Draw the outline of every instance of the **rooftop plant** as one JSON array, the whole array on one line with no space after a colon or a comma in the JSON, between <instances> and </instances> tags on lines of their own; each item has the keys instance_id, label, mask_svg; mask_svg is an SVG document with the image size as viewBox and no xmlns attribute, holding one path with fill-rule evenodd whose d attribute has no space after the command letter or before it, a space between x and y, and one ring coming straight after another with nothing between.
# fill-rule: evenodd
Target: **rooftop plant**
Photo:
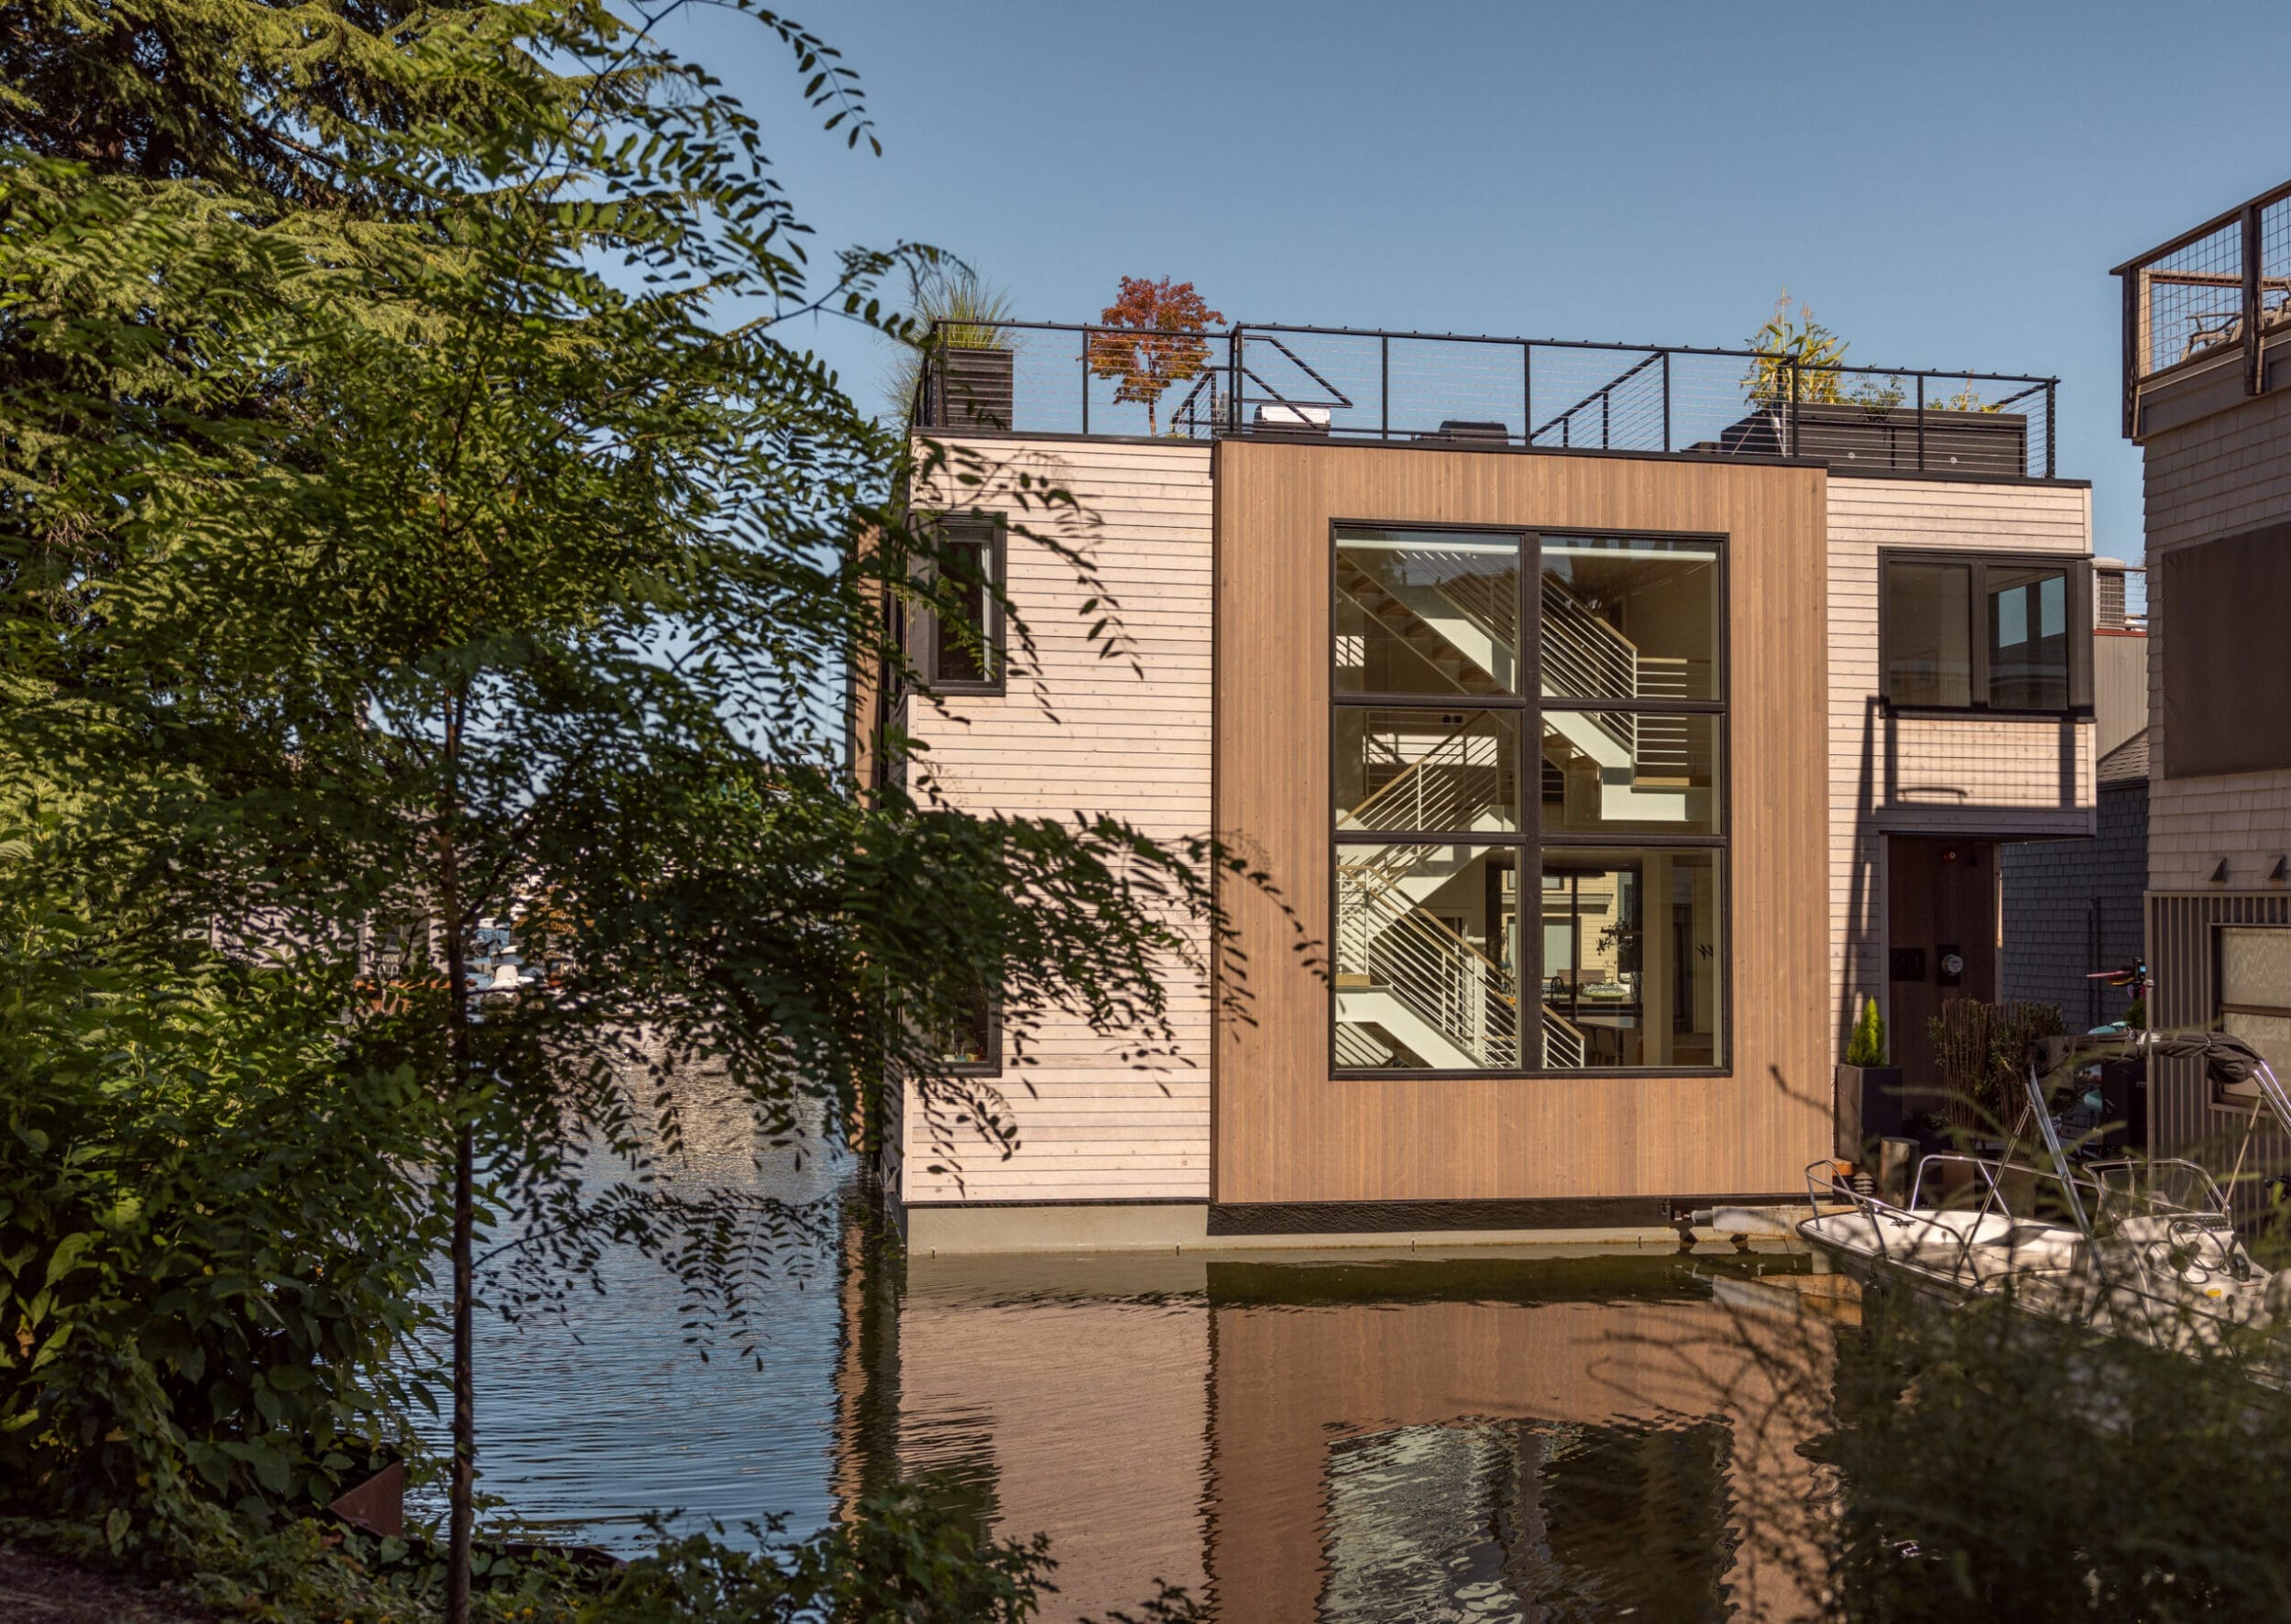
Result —
<instances>
[{"instance_id":1,"label":"rooftop plant","mask_svg":"<svg viewBox=\"0 0 2291 1624\"><path fill-rule=\"evenodd\" d=\"M1142 402L1147 409L1149 433L1158 433L1156 402L1170 385L1196 378L1207 367L1210 352L1206 341L1197 336L1209 325L1223 322L1222 313L1209 308L1191 283L1122 277L1120 298L1101 313L1101 329L1091 334L1088 351L1090 370L1098 377L1118 379L1115 401Z\"/></svg>"},{"instance_id":2,"label":"rooftop plant","mask_svg":"<svg viewBox=\"0 0 2291 1624\"><path fill-rule=\"evenodd\" d=\"M890 396L900 414L912 413L923 376L926 351L934 344L946 348L1006 350L1014 347L1007 324L1015 318L1015 309L1008 294L968 265L947 257L931 256L907 268L908 294L899 347L889 379Z\"/></svg>"},{"instance_id":3,"label":"rooftop plant","mask_svg":"<svg viewBox=\"0 0 2291 1624\"><path fill-rule=\"evenodd\" d=\"M1861 376L1848 386L1845 358L1849 343L1815 318L1809 303L1801 302L1793 320L1786 290L1778 298L1770 316L1746 342L1757 356L1741 381L1750 401L1766 407L1784 403L1855 405L1875 412L1915 403L1929 411L1996 411L2000 407L1985 401L1969 382L1946 396L1929 388L1921 401L1913 401L1901 377Z\"/></svg>"}]
</instances>

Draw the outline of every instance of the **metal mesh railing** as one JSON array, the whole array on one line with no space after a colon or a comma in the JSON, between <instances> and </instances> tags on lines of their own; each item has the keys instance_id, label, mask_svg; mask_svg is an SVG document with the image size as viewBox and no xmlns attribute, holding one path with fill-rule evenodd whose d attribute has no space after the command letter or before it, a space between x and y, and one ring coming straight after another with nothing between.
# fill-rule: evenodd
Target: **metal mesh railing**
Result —
<instances>
[{"instance_id":1,"label":"metal mesh railing","mask_svg":"<svg viewBox=\"0 0 2291 1624\"><path fill-rule=\"evenodd\" d=\"M2117 268L2124 281L2125 313L2126 433L2134 433L2133 397L2143 380L2193 363L2213 361L2241 349L2254 389L2259 387L2259 350L2268 334L2291 327L2291 184L2261 195Z\"/></svg>"},{"instance_id":2,"label":"metal mesh railing","mask_svg":"<svg viewBox=\"0 0 2291 1624\"><path fill-rule=\"evenodd\" d=\"M2235 220L2143 266L2140 275L2143 288L2142 373L2153 374L2215 349L2240 343L2243 297L2242 224Z\"/></svg>"},{"instance_id":3,"label":"metal mesh railing","mask_svg":"<svg viewBox=\"0 0 2291 1624\"><path fill-rule=\"evenodd\" d=\"M1017 323L994 325L991 346L936 346L914 405L917 427L1063 434L1354 441L1549 450L1820 458L1871 467L1960 474L2052 475L2055 379L2024 377L1805 366L1788 357L1739 350L1606 345L1332 328L1244 325L1221 333L1164 333Z\"/></svg>"}]
</instances>

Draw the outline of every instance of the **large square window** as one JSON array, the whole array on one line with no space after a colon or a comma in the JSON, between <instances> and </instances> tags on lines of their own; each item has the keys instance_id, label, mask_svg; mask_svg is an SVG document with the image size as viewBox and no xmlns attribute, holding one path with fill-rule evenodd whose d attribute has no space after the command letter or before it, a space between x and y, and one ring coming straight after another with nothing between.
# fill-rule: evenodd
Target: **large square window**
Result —
<instances>
[{"instance_id":1,"label":"large square window","mask_svg":"<svg viewBox=\"0 0 2291 1624\"><path fill-rule=\"evenodd\" d=\"M1724 1070L1726 1059L1725 809L1725 545L1719 538L1463 532L1363 526L1336 532L1332 624L1333 1062L1339 1073L1474 1073L1526 1078L1554 1071Z\"/></svg>"}]
</instances>

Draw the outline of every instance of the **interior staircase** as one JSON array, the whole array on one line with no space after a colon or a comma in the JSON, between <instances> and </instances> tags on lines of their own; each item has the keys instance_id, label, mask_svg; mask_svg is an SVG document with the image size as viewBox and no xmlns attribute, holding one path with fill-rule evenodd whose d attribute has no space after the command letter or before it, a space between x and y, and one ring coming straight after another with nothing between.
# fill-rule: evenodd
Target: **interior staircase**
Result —
<instances>
[{"instance_id":1,"label":"interior staircase","mask_svg":"<svg viewBox=\"0 0 2291 1624\"><path fill-rule=\"evenodd\" d=\"M1518 980L1422 905L1472 860L1463 846L1348 844L1338 848L1337 1065L1504 1070L1520 1065ZM1517 572L1473 573L1482 560L1457 553L1453 576L1441 583L1384 582L1340 556L1337 592L1362 615L1409 647L1454 686L1463 704L1473 692L1512 691L1517 669ZM1337 818L1343 829L1509 830L1515 827L1516 770L1493 758L1485 736L1465 722ZM1690 739L1685 719L1618 711L1546 710L1543 720L1598 770L1602 816L1615 821L1685 821ZM1562 584L1543 581L1539 631L1539 686L1544 695L1669 697L1683 691L1684 662L1650 660ZM1544 1066L1581 1067L1588 1051L1584 1032L1546 1004L1540 1013Z\"/></svg>"},{"instance_id":2,"label":"interior staircase","mask_svg":"<svg viewBox=\"0 0 2291 1624\"><path fill-rule=\"evenodd\" d=\"M1381 581L1340 554L1337 590L1356 609L1440 672L1462 694L1512 691L1515 686L1517 571L1470 574L1480 560L1461 553L1452 555L1456 573L1439 584ZM1642 720L1631 711L1551 710L1544 713L1544 724L1592 763L1598 775L1601 816L1606 821L1684 822L1690 816L1688 789L1677 785L1649 785L1640 780L1683 775L1683 719L1649 719L1658 737L1642 741ZM1542 581L1539 621L1539 689L1544 696L1655 697L1684 679L1683 662L1642 660L1635 645L1599 617L1562 583ZM1410 556L1441 563L1445 555L1429 550ZM1661 744L1661 763L1650 759L1647 745Z\"/></svg>"}]
</instances>

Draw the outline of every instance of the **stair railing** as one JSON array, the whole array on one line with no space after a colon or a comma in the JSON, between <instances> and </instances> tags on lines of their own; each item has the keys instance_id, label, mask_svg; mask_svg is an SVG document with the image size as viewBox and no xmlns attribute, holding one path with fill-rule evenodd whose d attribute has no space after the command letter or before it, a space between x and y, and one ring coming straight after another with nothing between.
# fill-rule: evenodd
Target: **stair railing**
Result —
<instances>
[{"instance_id":1,"label":"stair railing","mask_svg":"<svg viewBox=\"0 0 2291 1624\"><path fill-rule=\"evenodd\" d=\"M1409 899L1395 883L1394 851L1405 864L1407 848L1382 848L1368 861L1339 864L1338 973L1360 975L1398 997L1404 1005L1485 1067L1507 1068L1519 1064L1516 979L1455 932ZM1587 1059L1588 1040L1582 1030L1545 1004L1540 1009L1544 1066L1569 1069L1581 1068Z\"/></svg>"},{"instance_id":2,"label":"stair railing","mask_svg":"<svg viewBox=\"0 0 2291 1624\"><path fill-rule=\"evenodd\" d=\"M1498 761L1472 760L1474 742L1483 745L1483 755L1496 752L1499 741L1474 730L1476 724L1465 721L1439 741L1424 755L1337 818L1340 827L1364 828L1473 829L1485 813L1507 807L1511 776Z\"/></svg>"}]
</instances>

